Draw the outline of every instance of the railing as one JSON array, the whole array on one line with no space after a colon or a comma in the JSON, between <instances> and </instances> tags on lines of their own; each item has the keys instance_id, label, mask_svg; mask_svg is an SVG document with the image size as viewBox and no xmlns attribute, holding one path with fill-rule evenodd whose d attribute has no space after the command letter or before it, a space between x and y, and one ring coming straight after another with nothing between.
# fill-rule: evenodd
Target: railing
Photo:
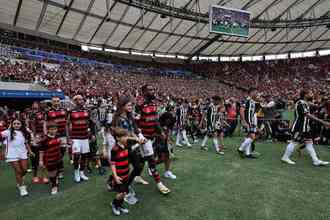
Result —
<instances>
[{"instance_id":1,"label":"railing","mask_svg":"<svg viewBox=\"0 0 330 220\"><path fill-rule=\"evenodd\" d=\"M1 80L0 83L0 89L13 90L23 90L40 91L49 91L44 86L38 83L31 82L27 81L15 80L5 81L7 80Z\"/></svg>"}]
</instances>

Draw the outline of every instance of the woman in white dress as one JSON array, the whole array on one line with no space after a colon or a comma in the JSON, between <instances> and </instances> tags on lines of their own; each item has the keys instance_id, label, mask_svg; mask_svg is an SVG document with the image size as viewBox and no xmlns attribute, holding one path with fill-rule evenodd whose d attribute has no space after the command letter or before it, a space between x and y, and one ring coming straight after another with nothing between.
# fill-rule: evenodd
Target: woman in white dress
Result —
<instances>
[{"instance_id":1,"label":"woman in white dress","mask_svg":"<svg viewBox=\"0 0 330 220\"><path fill-rule=\"evenodd\" d=\"M27 196L28 194L27 188L24 184L24 177L26 173L28 164L28 153L31 153L31 151L28 144L30 139L30 134L23 125L21 121L15 118L8 129L0 133L2 138L4 139L5 147L5 154L6 162L10 163L13 168L15 172L16 182L18 188L21 196Z\"/></svg>"}]
</instances>

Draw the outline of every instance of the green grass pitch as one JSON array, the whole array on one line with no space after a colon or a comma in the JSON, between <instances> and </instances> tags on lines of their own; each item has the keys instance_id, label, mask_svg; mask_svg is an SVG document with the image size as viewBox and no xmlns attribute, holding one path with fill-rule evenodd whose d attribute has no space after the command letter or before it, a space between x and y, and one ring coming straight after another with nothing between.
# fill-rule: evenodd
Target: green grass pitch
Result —
<instances>
[{"instance_id":1,"label":"green grass pitch","mask_svg":"<svg viewBox=\"0 0 330 220\"><path fill-rule=\"evenodd\" d=\"M330 167L313 167L307 154L298 160L296 156L292 158L298 162L295 166L284 165L279 160L286 144L262 143L257 143L257 150L263 155L257 160L240 159L235 150L242 138L236 137L225 140L227 147L225 156L216 155L210 145L208 152L200 151L199 146L195 145L192 149L183 148L176 151L177 158L173 164L173 171L178 176L177 180L162 180L169 186L172 191L171 195L164 196L158 193L150 177L144 173L145 178L151 182L149 186L136 185L136 190L141 200L137 205L130 207L130 214L126 216L114 217L111 212L110 203L115 194L105 191L105 177L92 174L89 182L74 184L71 177L72 169L70 165L66 163L66 177L61 184L61 192L55 196L50 196L48 186L42 185L29 185L30 196L26 198L20 198L15 187L13 171L4 162L0 162L0 220L7 220L18 219L53 220L117 219L166 220L178 219L182 220L231 219L243 220L270 219L304 219L308 220L319 219L330 219L330 192L329 188L330 178ZM324 146L315 147L323 160L330 160L330 150ZM159 170L163 173L163 165L159 165ZM27 182L31 181L31 174L28 174Z\"/></svg>"},{"instance_id":2,"label":"green grass pitch","mask_svg":"<svg viewBox=\"0 0 330 220\"><path fill-rule=\"evenodd\" d=\"M226 33L235 35L244 36L248 37L249 33L249 29L248 28L234 27L229 27L222 25L212 25L212 30L215 31L222 33Z\"/></svg>"}]
</instances>

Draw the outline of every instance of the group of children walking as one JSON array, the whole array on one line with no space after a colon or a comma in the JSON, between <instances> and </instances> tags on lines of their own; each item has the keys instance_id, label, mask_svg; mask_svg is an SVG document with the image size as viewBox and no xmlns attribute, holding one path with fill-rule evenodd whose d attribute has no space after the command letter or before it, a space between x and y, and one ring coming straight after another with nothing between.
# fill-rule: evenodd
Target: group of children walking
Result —
<instances>
[{"instance_id":1,"label":"group of children walking","mask_svg":"<svg viewBox=\"0 0 330 220\"><path fill-rule=\"evenodd\" d=\"M107 182L108 189L117 193L111 204L114 215L127 214L129 210L122 205L124 201L132 205L138 201L136 194L132 186L133 181L148 184L141 176L145 163L147 163L149 173L153 178L160 193L165 195L171 192L164 184L156 168L157 164L164 162L165 166L164 177L172 179L176 178L170 169L169 151L167 147L170 133L175 121L175 117L172 113L164 114L159 121L158 109L154 102L154 89L150 86L143 86L144 104L135 109L132 100L128 97L121 97L118 101L117 110L113 115L113 120L107 122L102 131L96 132L91 131L92 124L89 111L85 109L82 96L72 98L76 107L67 113L62 109L41 111L35 104L36 110L30 113L30 118L19 115L10 118L9 122L0 131L0 138L3 147L2 151L5 159L12 167L15 173L16 183L20 196L24 197L29 194L25 179L28 167L28 161L30 157L33 173L32 183L50 184L50 192L52 196L59 192L59 179L63 178L63 157L68 148L72 148L71 162L74 168L73 178L74 182L87 181L88 177L84 173L88 159L90 141L93 139L97 140L96 134L103 137L103 147L99 149L99 153L107 162L112 172ZM56 106L58 101L56 97L52 99L52 104ZM155 144L160 147L154 149ZM64 112L62 121L62 112ZM132 172L129 171L132 166Z\"/></svg>"}]
</instances>

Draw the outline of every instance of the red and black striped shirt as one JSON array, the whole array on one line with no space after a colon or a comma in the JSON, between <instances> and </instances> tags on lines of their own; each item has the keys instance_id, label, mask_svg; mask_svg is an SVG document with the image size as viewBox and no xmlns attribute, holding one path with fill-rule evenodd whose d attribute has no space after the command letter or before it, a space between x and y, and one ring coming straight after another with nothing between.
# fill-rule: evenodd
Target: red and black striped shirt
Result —
<instances>
[{"instance_id":1,"label":"red and black striped shirt","mask_svg":"<svg viewBox=\"0 0 330 220\"><path fill-rule=\"evenodd\" d=\"M70 112L70 121L71 125L70 138L73 139L88 139L89 137L89 128L90 116L88 111L86 110L80 109L82 110L74 110Z\"/></svg>"},{"instance_id":2,"label":"red and black striped shirt","mask_svg":"<svg viewBox=\"0 0 330 220\"><path fill-rule=\"evenodd\" d=\"M46 116L47 118L47 122L54 122L56 123L58 127L58 131L57 133L58 137L65 137L66 135L67 117L67 112L65 109L61 109L61 108L59 109L52 109L49 111L48 111Z\"/></svg>"},{"instance_id":3,"label":"red and black striped shirt","mask_svg":"<svg viewBox=\"0 0 330 220\"><path fill-rule=\"evenodd\" d=\"M191 108L188 114L189 114L189 115L191 119L192 120L199 123L200 122L202 118L202 114L199 108L200 107L195 107L197 108Z\"/></svg>"},{"instance_id":4,"label":"red and black striped shirt","mask_svg":"<svg viewBox=\"0 0 330 220\"><path fill-rule=\"evenodd\" d=\"M44 162L45 166L53 166L58 164L61 159L61 147L60 149L61 142L59 138L55 137L50 137L47 135L40 143L41 148L39 150L44 152Z\"/></svg>"},{"instance_id":5,"label":"red and black striped shirt","mask_svg":"<svg viewBox=\"0 0 330 220\"><path fill-rule=\"evenodd\" d=\"M145 102L144 104L140 106L140 112L141 116L139 122L138 120L138 125L141 130L143 135L147 138L154 138L157 134L161 133L161 130L159 122L159 118L157 110L157 106L156 104L151 102L149 103Z\"/></svg>"},{"instance_id":6,"label":"red and black striped shirt","mask_svg":"<svg viewBox=\"0 0 330 220\"><path fill-rule=\"evenodd\" d=\"M123 148L117 145L113 147L111 151L111 159L110 163L116 167L116 172L118 176L118 177L122 178L122 179L124 182L128 180L129 174L129 168L128 151L127 149L123 149Z\"/></svg>"}]
</instances>

